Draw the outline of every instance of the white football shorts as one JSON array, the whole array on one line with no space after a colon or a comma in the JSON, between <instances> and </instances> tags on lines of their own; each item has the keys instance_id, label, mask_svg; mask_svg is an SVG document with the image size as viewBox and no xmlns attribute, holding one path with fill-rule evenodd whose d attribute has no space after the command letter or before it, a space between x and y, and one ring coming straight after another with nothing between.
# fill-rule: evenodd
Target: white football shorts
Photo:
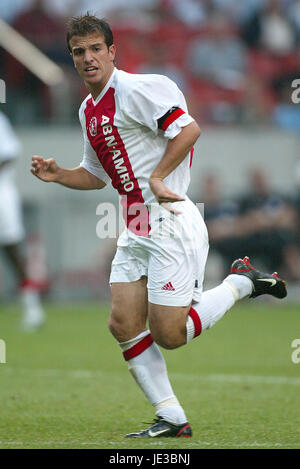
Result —
<instances>
[{"instance_id":1,"label":"white football shorts","mask_svg":"<svg viewBox=\"0 0 300 469\"><path fill-rule=\"evenodd\" d=\"M205 268L209 246L207 229L199 210L188 198L186 201L172 204L181 214L173 215L162 206L158 206L158 211L151 219L151 231L149 237L139 236L126 229L119 238L117 250L111 267L110 283L138 281L142 276L147 276L148 301L155 304L169 306L187 306L192 302L199 302L201 297Z\"/></svg>"},{"instance_id":2,"label":"white football shorts","mask_svg":"<svg viewBox=\"0 0 300 469\"><path fill-rule=\"evenodd\" d=\"M23 240L25 234L23 224L21 200L14 179L14 174L11 168L4 168L0 173L0 244L5 245L16 244Z\"/></svg>"}]
</instances>

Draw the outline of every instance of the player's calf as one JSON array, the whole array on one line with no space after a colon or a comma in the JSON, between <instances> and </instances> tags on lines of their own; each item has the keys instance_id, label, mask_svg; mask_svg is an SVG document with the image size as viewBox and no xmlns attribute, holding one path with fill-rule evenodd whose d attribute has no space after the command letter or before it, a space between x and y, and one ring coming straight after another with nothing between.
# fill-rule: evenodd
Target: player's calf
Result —
<instances>
[{"instance_id":1,"label":"player's calf","mask_svg":"<svg viewBox=\"0 0 300 469\"><path fill-rule=\"evenodd\" d=\"M190 308L190 306L183 307L171 306L166 306L149 303L149 324L152 336L155 342L162 347L169 350L177 348L185 344L186 342L186 323Z\"/></svg>"}]
</instances>

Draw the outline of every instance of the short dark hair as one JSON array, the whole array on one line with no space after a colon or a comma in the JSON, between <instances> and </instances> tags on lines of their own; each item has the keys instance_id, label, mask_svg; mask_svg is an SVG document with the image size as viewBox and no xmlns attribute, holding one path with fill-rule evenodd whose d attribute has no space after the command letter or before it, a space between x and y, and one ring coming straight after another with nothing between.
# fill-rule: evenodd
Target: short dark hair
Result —
<instances>
[{"instance_id":1,"label":"short dark hair","mask_svg":"<svg viewBox=\"0 0 300 469\"><path fill-rule=\"evenodd\" d=\"M113 43L113 34L110 27L109 23L104 19L100 19L92 14L87 13L81 16L73 17L68 21L67 26L67 43L69 51L72 52L69 42L73 36L85 36L88 34L95 33L97 32L103 35L106 44L108 49Z\"/></svg>"}]
</instances>

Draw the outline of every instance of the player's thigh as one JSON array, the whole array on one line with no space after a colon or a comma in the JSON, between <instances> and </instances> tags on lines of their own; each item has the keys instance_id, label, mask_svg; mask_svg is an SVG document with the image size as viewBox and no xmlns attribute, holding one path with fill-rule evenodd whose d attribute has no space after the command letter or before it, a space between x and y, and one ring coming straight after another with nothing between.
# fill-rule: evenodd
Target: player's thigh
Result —
<instances>
[{"instance_id":1,"label":"player's thigh","mask_svg":"<svg viewBox=\"0 0 300 469\"><path fill-rule=\"evenodd\" d=\"M127 282L117 282L111 284L111 308L109 320L109 328L114 337L120 342L124 342L133 338L146 329L146 324L148 307L147 284L147 277L143 277L137 281Z\"/></svg>"},{"instance_id":2,"label":"player's thigh","mask_svg":"<svg viewBox=\"0 0 300 469\"><path fill-rule=\"evenodd\" d=\"M181 239L162 243L160 253L150 257L148 276L149 326L154 339L162 346L166 348L175 348L185 343L186 337L186 322L187 316L190 310L191 303L199 301L201 297L204 269L207 253L207 247L203 249L193 243L187 246Z\"/></svg>"}]
</instances>

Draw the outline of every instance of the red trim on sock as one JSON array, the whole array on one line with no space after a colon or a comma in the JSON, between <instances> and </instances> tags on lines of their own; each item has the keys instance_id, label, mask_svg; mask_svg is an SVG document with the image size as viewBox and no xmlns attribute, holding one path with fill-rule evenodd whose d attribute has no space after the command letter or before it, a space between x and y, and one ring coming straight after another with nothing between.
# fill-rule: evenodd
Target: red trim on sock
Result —
<instances>
[{"instance_id":1,"label":"red trim on sock","mask_svg":"<svg viewBox=\"0 0 300 469\"><path fill-rule=\"evenodd\" d=\"M22 282L21 282L19 286L21 290L24 289L29 289L38 290L39 288L36 282L28 278L27 278Z\"/></svg>"},{"instance_id":2,"label":"red trim on sock","mask_svg":"<svg viewBox=\"0 0 300 469\"><path fill-rule=\"evenodd\" d=\"M202 330L202 326L201 321L198 314L195 309L191 307L189 313L189 314L192 319L194 323L195 331L194 337L195 337L199 336Z\"/></svg>"},{"instance_id":3,"label":"red trim on sock","mask_svg":"<svg viewBox=\"0 0 300 469\"><path fill-rule=\"evenodd\" d=\"M127 361L137 356L143 352L148 348L151 346L154 341L151 334L149 334L141 340L135 345L129 349L123 352L124 359Z\"/></svg>"}]
</instances>

